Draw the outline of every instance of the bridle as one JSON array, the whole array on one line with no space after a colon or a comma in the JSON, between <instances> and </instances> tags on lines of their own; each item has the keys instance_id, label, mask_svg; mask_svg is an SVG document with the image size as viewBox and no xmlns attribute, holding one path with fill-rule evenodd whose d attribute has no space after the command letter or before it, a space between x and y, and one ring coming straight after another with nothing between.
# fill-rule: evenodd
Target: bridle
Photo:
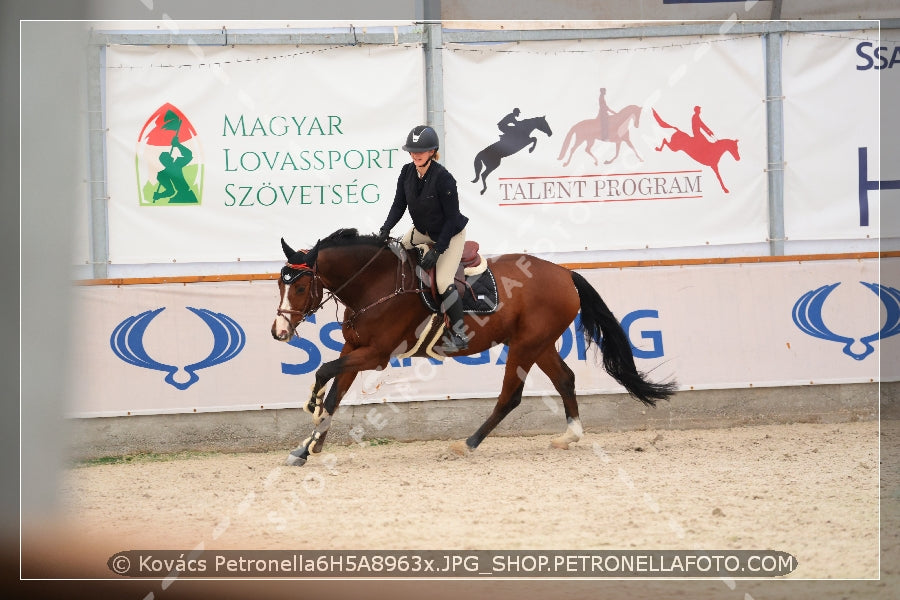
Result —
<instances>
[{"instance_id":1,"label":"bridle","mask_svg":"<svg viewBox=\"0 0 900 600\"><path fill-rule=\"evenodd\" d=\"M281 271L280 278L285 284L286 288L299 278L305 276L312 276L307 302L301 310L277 308L276 314L287 319L291 336L295 335L297 326L320 309L329 301L334 299L336 303L340 300L339 293L343 290L369 267L386 248L381 246L367 262L337 288L333 291L327 289L315 266L310 267L305 263L298 264L286 263ZM352 327L354 319L369 309L403 293L419 291L415 289L409 290L405 289L405 274L402 270L403 264L400 262L399 287L391 293L356 311L345 323L349 323ZM295 325L291 322L292 318L297 315L301 316ZM324 291L328 292L326 298Z\"/></svg>"},{"instance_id":2,"label":"bridle","mask_svg":"<svg viewBox=\"0 0 900 600\"><path fill-rule=\"evenodd\" d=\"M291 336L295 335L297 326L322 307L333 295L323 299L324 284L315 269L309 267L306 263L296 264L287 262L281 270L280 279L285 285L284 295L289 293L289 288L297 279L307 276L311 276L310 290L304 307L299 310L278 308L275 313L286 318ZM301 316L296 323L292 323L292 318L298 315Z\"/></svg>"}]
</instances>

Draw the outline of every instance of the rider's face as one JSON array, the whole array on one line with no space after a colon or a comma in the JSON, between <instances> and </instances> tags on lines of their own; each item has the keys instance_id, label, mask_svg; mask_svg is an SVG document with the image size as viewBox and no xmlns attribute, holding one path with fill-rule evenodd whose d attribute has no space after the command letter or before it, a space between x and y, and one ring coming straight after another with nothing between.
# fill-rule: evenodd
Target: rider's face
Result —
<instances>
[{"instance_id":1,"label":"rider's face","mask_svg":"<svg viewBox=\"0 0 900 600\"><path fill-rule=\"evenodd\" d=\"M418 167L420 167L427 163L434 153L433 149L428 151L418 152L409 152L410 156L414 164Z\"/></svg>"}]
</instances>

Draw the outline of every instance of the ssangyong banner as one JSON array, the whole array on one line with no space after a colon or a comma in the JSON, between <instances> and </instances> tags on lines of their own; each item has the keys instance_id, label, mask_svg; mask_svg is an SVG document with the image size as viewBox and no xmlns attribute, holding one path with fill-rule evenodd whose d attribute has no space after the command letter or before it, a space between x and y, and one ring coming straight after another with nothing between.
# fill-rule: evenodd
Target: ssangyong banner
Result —
<instances>
[{"instance_id":1,"label":"ssangyong banner","mask_svg":"<svg viewBox=\"0 0 900 600\"><path fill-rule=\"evenodd\" d=\"M725 36L652 39L552 41L489 45L448 44L443 53L448 165L460 184L464 211L470 217L469 236L488 241L496 251L573 251L764 242L767 238L766 118L764 52L760 36Z\"/></svg>"},{"instance_id":2,"label":"ssangyong banner","mask_svg":"<svg viewBox=\"0 0 900 600\"><path fill-rule=\"evenodd\" d=\"M900 353L900 279L879 280L878 260L841 260L837 261L590 270L582 271L620 321L631 342L637 366L656 381L674 377L682 390L893 381L900 379L897 362L880 359ZM80 417L284 408L298 408L307 399L317 368L338 357L342 345L341 314L330 302L298 328L299 335L289 343L275 341L269 333L279 296L274 281L181 285L79 286L72 338L77 345L69 364L73 401L66 413ZM425 358L393 359L387 369L361 373L343 401L344 405L468 398L495 398L499 392L507 356L504 345L478 354L439 362ZM557 350L574 372L578 394L622 393L623 389L602 370L595 345L588 347L574 322L558 341ZM547 377L534 367L526 380L524 394L559 401Z\"/></svg>"},{"instance_id":3,"label":"ssangyong banner","mask_svg":"<svg viewBox=\"0 0 900 600\"><path fill-rule=\"evenodd\" d=\"M880 110L886 115L894 109L888 106L880 107L879 86L898 76L890 69L897 61L896 43L881 43L878 31L849 33L785 34L783 45L784 139L784 205L785 235L789 240L878 238L881 223L879 195L889 198L890 204L896 205L897 192L880 191L882 180L892 180L896 189L900 175L896 159L881 161ZM897 226L887 219L884 236L898 235ZM894 207L889 214L900 215Z\"/></svg>"},{"instance_id":4,"label":"ssangyong banner","mask_svg":"<svg viewBox=\"0 0 900 600\"><path fill-rule=\"evenodd\" d=\"M171 46L109 46L106 55L106 91L109 200L109 258L112 263L231 262L242 260L277 260L281 254L278 237L285 236L298 246L311 243L338 228L350 226L376 231L383 221L393 198L400 167L410 158L400 150L409 129L424 120L423 57L419 45L388 46Z\"/></svg>"}]
</instances>

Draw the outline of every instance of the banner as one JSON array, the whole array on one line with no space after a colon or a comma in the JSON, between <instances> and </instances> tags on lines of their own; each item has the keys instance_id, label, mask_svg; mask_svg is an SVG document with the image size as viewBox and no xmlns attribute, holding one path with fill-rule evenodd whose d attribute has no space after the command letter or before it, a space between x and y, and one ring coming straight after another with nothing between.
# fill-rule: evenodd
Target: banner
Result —
<instances>
[{"instance_id":1,"label":"banner","mask_svg":"<svg viewBox=\"0 0 900 600\"><path fill-rule=\"evenodd\" d=\"M858 239L879 238L881 221L878 182L882 179L879 128L879 73L890 65L889 48L881 48L877 31L851 33L785 34L783 46L784 140L784 212L785 234L788 240ZM893 179L900 177L895 160L883 163L892 170ZM883 233L897 235L896 231Z\"/></svg>"},{"instance_id":2,"label":"banner","mask_svg":"<svg viewBox=\"0 0 900 600\"><path fill-rule=\"evenodd\" d=\"M683 390L891 381L900 380L900 365L888 360L879 370L880 357L895 356L900 349L900 282L896 268L883 270L892 278L879 281L879 261L837 261L589 270L582 272L618 318L631 341L638 368L658 382L674 377ZM277 342L269 334L279 299L275 281L179 285L92 286L75 288L76 304L69 365L73 404L66 408L68 415L82 417L282 408L297 408L307 400L315 372L323 363L337 358L343 342L340 327L342 310L330 302L298 328L299 335L289 343ZM495 398L499 392L506 360L504 345L488 351L439 363L429 359L393 359L386 370L360 373L344 400L344 405L466 398ZM561 336L556 348L575 373L578 394L622 393L623 389L602 370L595 346L588 347L574 324ZM546 376L534 367L525 382L525 395L558 398Z\"/></svg>"},{"instance_id":3,"label":"banner","mask_svg":"<svg viewBox=\"0 0 900 600\"><path fill-rule=\"evenodd\" d=\"M296 247L307 245L343 226L378 231L394 197L397 175L409 156L399 150L411 128L424 120L423 58L418 45L364 46L249 46L227 47L191 46L112 46L107 48L106 69L107 144L109 188L109 258L111 263L227 262L281 259L279 237L284 236Z\"/></svg>"},{"instance_id":4,"label":"banner","mask_svg":"<svg viewBox=\"0 0 900 600\"><path fill-rule=\"evenodd\" d=\"M490 245L491 252L521 251L538 252L632 249L763 242L767 239L765 83L762 44L760 36L724 37L554 41L488 45L448 44L443 53L447 165L458 181L463 212L470 217L468 235Z\"/></svg>"}]
</instances>

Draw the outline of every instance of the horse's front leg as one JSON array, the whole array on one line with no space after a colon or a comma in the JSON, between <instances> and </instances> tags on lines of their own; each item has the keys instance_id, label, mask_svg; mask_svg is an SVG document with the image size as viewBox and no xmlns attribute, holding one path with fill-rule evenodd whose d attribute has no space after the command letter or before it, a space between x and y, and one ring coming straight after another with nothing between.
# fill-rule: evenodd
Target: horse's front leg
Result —
<instances>
[{"instance_id":1,"label":"horse's front leg","mask_svg":"<svg viewBox=\"0 0 900 600\"><path fill-rule=\"evenodd\" d=\"M616 160L618 158L620 151L621 142L617 140L616 145L615 153L613 157L609 159L604 161L604 164L609 164Z\"/></svg>"},{"instance_id":2,"label":"horse's front leg","mask_svg":"<svg viewBox=\"0 0 900 600\"><path fill-rule=\"evenodd\" d=\"M317 425L323 414L323 401L325 394L325 387L330 380L335 378L344 370L346 362L345 358L350 351L346 345L342 350L341 357L335 360L324 363L315 373L315 381L311 389L311 396L307 402L303 407L304 411L310 413L313 417L314 423Z\"/></svg>"},{"instance_id":3,"label":"horse's front leg","mask_svg":"<svg viewBox=\"0 0 900 600\"><path fill-rule=\"evenodd\" d=\"M355 379L358 371L344 372L335 377L334 382L324 400L324 404L318 406L313 416L315 426L310 435L306 438L293 450L289 454L285 463L290 466L302 466L307 460L310 453L317 453L321 452L327 433L330 428L333 415L341 401Z\"/></svg>"},{"instance_id":4,"label":"horse's front leg","mask_svg":"<svg viewBox=\"0 0 900 600\"><path fill-rule=\"evenodd\" d=\"M529 137L528 139L531 143L530 147L528 151L530 153L534 151L537 143L537 138L535 137Z\"/></svg>"},{"instance_id":5,"label":"horse's front leg","mask_svg":"<svg viewBox=\"0 0 900 600\"><path fill-rule=\"evenodd\" d=\"M725 185L719 172L717 165L712 165L712 169L717 177L718 181L719 181L720 185L725 193L729 193L729 191Z\"/></svg>"},{"instance_id":6,"label":"horse's front leg","mask_svg":"<svg viewBox=\"0 0 900 600\"><path fill-rule=\"evenodd\" d=\"M638 159L639 161L643 162L643 159L637 151L633 145L630 140L630 137L631 136L627 135L622 138L629 147L633 152Z\"/></svg>"},{"instance_id":7,"label":"horse's front leg","mask_svg":"<svg viewBox=\"0 0 900 600\"><path fill-rule=\"evenodd\" d=\"M386 366L390 355L384 356L374 348L370 347L355 348L345 344L339 358L322 365L316 373L316 382L313 387L313 394L307 406L313 405L312 413L315 427L310 435L301 442L299 446L290 453L286 464L299 466L305 464L310 452L316 453L321 451L325 436L331 424L331 419L341 400L352 384L358 372ZM324 387L331 378L336 380L322 401Z\"/></svg>"}]
</instances>

